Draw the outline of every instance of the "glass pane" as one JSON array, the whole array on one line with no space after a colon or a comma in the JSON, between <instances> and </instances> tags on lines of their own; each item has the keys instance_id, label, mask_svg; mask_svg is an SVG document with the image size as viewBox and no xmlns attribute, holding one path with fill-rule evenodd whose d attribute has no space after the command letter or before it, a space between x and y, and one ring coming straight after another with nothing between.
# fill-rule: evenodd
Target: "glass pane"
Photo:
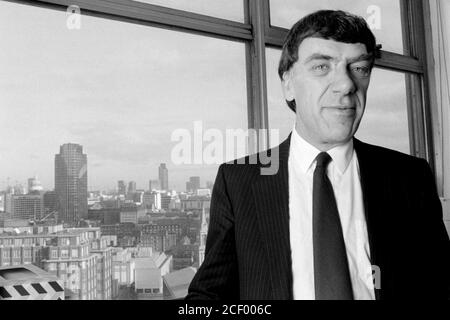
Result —
<instances>
[{"instance_id":1,"label":"glass pane","mask_svg":"<svg viewBox=\"0 0 450 320\"><path fill-rule=\"evenodd\" d=\"M410 147L408 123L406 81L405 74L376 68L372 72L371 82L368 93L368 98L365 113L356 136L359 139L365 142L393 149L410 155Z\"/></svg>"},{"instance_id":2,"label":"glass pane","mask_svg":"<svg viewBox=\"0 0 450 320\"><path fill-rule=\"evenodd\" d=\"M244 0L229 0L225 1L221 0L132 0L134 1L152 4L191 12L234 21L244 23Z\"/></svg>"},{"instance_id":3,"label":"glass pane","mask_svg":"<svg viewBox=\"0 0 450 320\"><path fill-rule=\"evenodd\" d=\"M10 186L16 186L25 193L38 186L37 192L52 205L58 196L55 189L56 154L60 153L60 146L70 143L81 145L83 154L87 155L87 192L77 192L77 199L84 193L91 210L113 210L97 220L103 233L118 236L118 246L136 246L139 242L133 237L139 229L135 222L153 223L164 230L166 219L186 231L181 234L168 233L160 243L168 246L158 250L153 246L153 252L174 249L167 244L178 245L172 254L179 269L199 265L200 218L204 207L207 220L210 199L209 195L220 163L244 156L245 150L236 147L230 154L225 146L228 130L246 130L248 125L245 44L162 29L81 15L80 28L68 29L67 19L73 17L64 12L0 1L0 37L4 45L0 53L0 136L5 138L0 140L0 196ZM82 163L79 147L67 147L67 157ZM120 288L120 298L130 299L136 296L129 285L135 280L129 280L128 287ZM184 141L184 160L181 164L173 151ZM131 216L134 224L118 224L118 219ZM67 178L79 176L78 168L64 173ZM91 297L84 288L80 288L80 297ZM119 188L123 185L128 191L124 200ZM168 193L160 189L168 177ZM122 259L132 259L129 251ZM86 245L84 255L91 254ZM151 207L144 206L145 201L151 202ZM66 279L65 286L72 288L71 284ZM78 203L74 201L73 207L81 208ZM104 296L111 297L110 292L103 292ZM213 153L210 147L217 142ZM37 175L39 179L28 179Z\"/></svg>"},{"instance_id":4,"label":"glass pane","mask_svg":"<svg viewBox=\"0 0 450 320\"><path fill-rule=\"evenodd\" d=\"M408 154L410 153L405 75L401 73L375 68L373 71L370 85L368 93L368 99L365 112L358 131L356 137L365 142L397 150ZM295 115L285 103L281 88L280 80L278 76L277 69L281 51L273 49L266 49L267 67L268 90L269 110L269 128L280 130L280 141L283 141L293 129L295 121ZM271 141L271 147L278 144Z\"/></svg>"},{"instance_id":5,"label":"glass pane","mask_svg":"<svg viewBox=\"0 0 450 320\"><path fill-rule=\"evenodd\" d=\"M0 37L5 45L0 52L0 96L1 102L0 135L9 138L0 140L0 164L1 188L17 183L26 186L28 178L37 175L44 189L51 190L54 184L54 158L61 145L70 142L81 144L88 159L88 190L115 190L118 180L135 181L138 189L148 190L149 180L158 179L158 168L161 163L166 163L169 171L169 188L185 192L186 183L191 176L200 176L200 187L205 187L208 181L214 181L218 165L197 164L179 165L172 164L171 153L177 142L170 139L176 129L186 129L193 135L195 121L201 121L204 134L208 128L219 129L225 136L225 129L247 128L245 44L86 16L81 16L81 30L69 30L66 26L66 13L0 1Z\"/></svg>"},{"instance_id":6,"label":"glass pane","mask_svg":"<svg viewBox=\"0 0 450 320\"><path fill-rule=\"evenodd\" d=\"M271 24L275 26L283 27L288 29L302 17L317 10L328 9L349 11L350 12L364 17L371 27L377 39L377 43L382 44L382 49L388 51L403 54L402 30L401 21L400 3L399 0L317 0L313 1L307 0L270 0L270 12Z\"/></svg>"},{"instance_id":7,"label":"glass pane","mask_svg":"<svg viewBox=\"0 0 450 320\"><path fill-rule=\"evenodd\" d=\"M278 75L278 65L281 53L281 50L268 48L266 51L266 68L267 76L268 98L268 104L269 126L270 129L275 129L279 130L279 142L274 138L270 138L270 146L273 147L285 140L294 127L295 121L295 114L288 106L285 101L282 91L280 79Z\"/></svg>"}]
</instances>

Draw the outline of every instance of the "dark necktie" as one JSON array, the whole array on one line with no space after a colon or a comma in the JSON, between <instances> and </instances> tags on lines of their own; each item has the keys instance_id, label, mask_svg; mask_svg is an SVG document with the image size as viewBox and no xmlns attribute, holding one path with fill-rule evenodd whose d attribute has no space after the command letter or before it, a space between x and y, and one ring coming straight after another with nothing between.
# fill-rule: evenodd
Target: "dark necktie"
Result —
<instances>
[{"instance_id":1,"label":"dark necktie","mask_svg":"<svg viewBox=\"0 0 450 320\"><path fill-rule=\"evenodd\" d=\"M317 163L313 180L313 239L314 261L314 272L315 294L316 300L353 300L353 296L345 245L339 215L332 185L326 173L331 158L326 152L322 152L316 157Z\"/></svg>"}]
</instances>

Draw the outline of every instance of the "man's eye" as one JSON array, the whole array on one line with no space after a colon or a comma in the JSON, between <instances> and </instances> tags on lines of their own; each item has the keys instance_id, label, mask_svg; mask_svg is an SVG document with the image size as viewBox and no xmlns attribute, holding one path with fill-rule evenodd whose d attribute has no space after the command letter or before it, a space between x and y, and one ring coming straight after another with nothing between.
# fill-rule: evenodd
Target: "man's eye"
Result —
<instances>
[{"instance_id":1,"label":"man's eye","mask_svg":"<svg viewBox=\"0 0 450 320\"><path fill-rule=\"evenodd\" d=\"M368 76L370 73L370 68L368 67L354 67L353 70L356 74L363 76Z\"/></svg>"},{"instance_id":2,"label":"man's eye","mask_svg":"<svg viewBox=\"0 0 450 320\"><path fill-rule=\"evenodd\" d=\"M322 65L317 65L313 67L313 70L319 72L324 72L328 71L329 67L329 66L325 64L320 64Z\"/></svg>"}]
</instances>

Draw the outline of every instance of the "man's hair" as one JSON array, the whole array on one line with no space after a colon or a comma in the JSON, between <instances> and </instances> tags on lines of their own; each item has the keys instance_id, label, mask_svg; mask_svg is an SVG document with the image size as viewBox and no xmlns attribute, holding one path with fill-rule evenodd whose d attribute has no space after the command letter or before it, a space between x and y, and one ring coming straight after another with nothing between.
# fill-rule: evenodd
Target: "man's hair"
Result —
<instances>
[{"instance_id":1,"label":"man's hair","mask_svg":"<svg viewBox=\"0 0 450 320\"><path fill-rule=\"evenodd\" d=\"M292 27L285 39L279 64L278 73L282 81L284 73L288 71L298 59L298 52L300 44L307 38L319 38L347 43L361 43L365 45L368 53L373 55L373 59L375 59L377 52L376 40L366 21L361 17L344 11L324 10L319 10L301 19ZM296 105L295 100L286 102L292 111L296 112Z\"/></svg>"}]
</instances>

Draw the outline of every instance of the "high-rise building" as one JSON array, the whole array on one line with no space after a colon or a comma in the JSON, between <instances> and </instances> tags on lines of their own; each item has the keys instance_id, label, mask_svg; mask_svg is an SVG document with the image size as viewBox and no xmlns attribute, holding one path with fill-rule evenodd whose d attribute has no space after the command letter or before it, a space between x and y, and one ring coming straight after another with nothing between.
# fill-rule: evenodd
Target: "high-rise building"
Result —
<instances>
[{"instance_id":1,"label":"high-rise building","mask_svg":"<svg viewBox=\"0 0 450 320\"><path fill-rule=\"evenodd\" d=\"M186 190L187 192L191 192L196 193L199 188L200 190L200 177L196 176L192 177L191 176L189 180L186 184Z\"/></svg>"},{"instance_id":2,"label":"high-rise building","mask_svg":"<svg viewBox=\"0 0 450 320\"><path fill-rule=\"evenodd\" d=\"M42 218L44 213L43 196L39 194L29 194L27 195L12 195L11 200L11 206L10 213L12 218L27 219L32 219L34 220Z\"/></svg>"},{"instance_id":3,"label":"high-rise building","mask_svg":"<svg viewBox=\"0 0 450 320\"><path fill-rule=\"evenodd\" d=\"M130 181L128 184L128 192L129 194L137 192L136 191L136 182L134 181Z\"/></svg>"},{"instance_id":4,"label":"high-rise building","mask_svg":"<svg viewBox=\"0 0 450 320\"><path fill-rule=\"evenodd\" d=\"M118 194L121 195L126 195L126 186L125 181L121 180L120 180L118 182Z\"/></svg>"},{"instance_id":5,"label":"high-rise building","mask_svg":"<svg viewBox=\"0 0 450 320\"><path fill-rule=\"evenodd\" d=\"M57 210L57 196L55 191L46 191L43 196L44 210L45 214L47 214L53 212Z\"/></svg>"},{"instance_id":6,"label":"high-rise building","mask_svg":"<svg viewBox=\"0 0 450 320\"><path fill-rule=\"evenodd\" d=\"M88 184L87 173L87 155L83 153L82 145L68 143L61 146L59 154L55 155L55 189L57 196L59 219L65 222L75 222L81 219L87 218L88 210L88 192L87 188Z\"/></svg>"},{"instance_id":7,"label":"high-rise building","mask_svg":"<svg viewBox=\"0 0 450 320\"><path fill-rule=\"evenodd\" d=\"M159 167L159 178L161 190L165 190L167 191L169 190L168 175L168 170L165 163L161 163Z\"/></svg>"}]
</instances>

